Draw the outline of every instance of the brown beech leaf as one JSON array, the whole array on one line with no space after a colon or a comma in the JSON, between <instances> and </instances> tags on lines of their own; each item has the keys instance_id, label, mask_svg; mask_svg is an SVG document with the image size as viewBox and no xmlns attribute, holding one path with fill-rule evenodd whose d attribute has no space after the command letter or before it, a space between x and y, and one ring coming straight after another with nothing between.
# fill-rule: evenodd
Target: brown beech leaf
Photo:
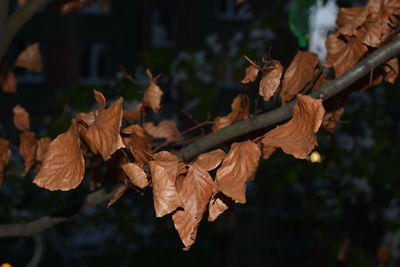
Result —
<instances>
[{"instance_id":1,"label":"brown beech leaf","mask_svg":"<svg viewBox=\"0 0 400 267\"><path fill-rule=\"evenodd\" d=\"M152 122L145 123L144 122L143 127L148 134L154 138L158 139L159 138L164 139L168 142L173 142L177 141L182 140L182 137L177 127L175 122L171 120L164 120L162 121L156 125Z\"/></svg>"},{"instance_id":2,"label":"brown beech leaf","mask_svg":"<svg viewBox=\"0 0 400 267\"><path fill-rule=\"evenodd\" d=\"M100 112L94 123L87 129L85 135L89 143L89 146L93 153L100 153L104 160L107 161L115 151L125 146L120 135L120 129L122 122L122 106L123 98L121 97L112 104L109 108L104 110Z\"/></svg>"},{"instance_id":3,"label":"brown beech leaf","mask_svg":"<svg viewBox=\"0 0 400 267\"><path fill-rule=\"evenodd\" d=\"M37 145L36 134L32 132L28 131L27 131L20 133L20 145L19 149L20 153L24 160L24 165L25 169L23 175L25 176L28 172L32 166L35 160Z\"/></svg>"},{"instance_id":4,"label":"brown beech leaf","mask_svg":"<svg viewBox=\"0 0 400 267\"><path fill-rule=\"evenodd\" d=\"M30 129L30 125L29 114L22 106L18 105L16 105L13 109L13 120L15 127L21 131L27 131Z\"/></svg>"},{"instance_id":5,"label":"brown beech leaf","mask_svg":"<svg viewBox=\"0 0 400 267\"><path fill-rule=\"evenodd\" d=\"M122 164L122 168L127 176L128 176L130 182L135 186L139 188L143 189L148 186L149 182L149 181L146 174L141 167L134 163L128 163L123 165Z\"/></svg>"},{"instance_id":6,"label":"brown beech leaf","mask_svg":"<svg viewBox=\"0 0 400 267\"><path fill-rule=\"evenodd\" d=\"M231 105L232 110L228 115L215 118L215 122L212 128L214 132L241 120L246 119L248 118L250 110L250 104L249 99L247 95L240 94L234 99Z\"/></svg>"},{"instance_id":7,"label":"brown beech leaf","mask_svg":"<svg viewBox=\"0 0 400 267\"><path fill-rule=\"evenodd\" d=\"M82 7L83 7L84 1L85 0L71 0L69 1L64 3L61 7L61 13L64 15L69 14L73 12Z\"/></svg>"},{"instance_id":8,"label":"brown beech leaf","mask_svg":"<svg viewBox=\"0 0 400 267\"><path fill-rule=\"evenodd\" d=\"M145 116L146 114L145 110L142 103L138 103L140 104L137 104L134 110L123 109L123 118L128 121L128 122L133 123L138 120Z\"/></svg>"},{"instance_id":9,"label":"brown beech leaf","mask_svg":"<svg viewBox=\"0 0 400 267\"><path fill-rule=\"evenodd\" d=\"M9 147L9 141L5 139L1 138L0 139L0 185L3 181L4 177L4 171L11 157L11 151Z\"/></svg>"},{"instance_id":10,"label":"brown beech leaf","mask_svg":"<svg viewBox=\"0 0 400 267\"><path fill-rule=\"evenodd\" d=\"M150 83L149 84L145 90L143 98L143 104L145 108L148 108L154 112L158 112L160 108L161 96L162 98L163 93L159 86L156 83L158 78L154 78L149 69L147 69L146 72L150 79Z\"/></svg>"},{"instance_id":11,"label":"brown beech leaf","mask_svg":"<svg viewBox=\"0 0 400 267\"><path fill-rule=\"evenodd\" d=\"M241 83L250 83L255 81L258 75L259 71L259 69L252 65L249 65L245 70L245 76L241 81Z\"/></svg>"},{"instance_id":12,"label":"brown beech leaf","mask_svg":"<svg viewBox=\"0 0 400 267\"><path fill-rule=\"evenodd\" d=\"M344 108L342 107L338 109L333 111L327 112L324 115L322 125L323 129L329 133L333 133L335 129L337 124L342 116L344 112Z\"/></svg>"},{"instance_id":13,"label":"brown beech leaf","mask_svg":"<svg viewBox=\"0 0 400 267\"><path fill-rule=\"evenodd\" d=\"M265 160L269 159L276 150L278 148L271 146L263 146L262 151L263 159L265 159Z\"/></svg>"},{"instance_id":14,"label":"brown beech leaf","mask_svg":"<svg viewBox=\"0 0 400 267\"><path fill-rule=\"evenodd\" d=\"M106 104L106 100L103 94L100 92L96 90L92 90L94 91L94 96L99 106L99 110L101 111L105 108Z\"/></svg>"},{"instance_id":15,"label":"brown beech leaf","mask_svg":"<svg viewBox=\"0 0 400 267\"><path fill-rule=\"evenodd\" d=\"M68 131L59 135L50 143L44 158L40 169L33 182L38 186L52 191L57 190L67 191L76 188L81 182L83 180L85 167L83 153L80 148L79 132L76 125L72 125Z\"/></svg>"},{"instance_id":16,"label":"brown beech leaf","mask_svg":"<svg viewBox=\"0 0 400 267\"><path fill-rule=\"evenodd\" d=\"M360 42L357 38L350 38L350 39L345 46L339 52L333 63L333 67L337 78L346 72L354 66L355 66L368 50L366 46Z\"/></svg>"},{"instance_id":17,"label":"brown beech leaf","mask_svg":"<svg viewBox=\"0 0 400 267\"><path fill-rule=\"evenodd\" d=\"M190 166L186 176L182 176L178 177L177 186L178 192L183 204L183 210L177 210L172 216L175 227L179 233L181 239L187 250L194 243L196 236L198 227L208 203L212 195L213 189L213 182L207 170L202 168L194 162Z\"/></svg>"},{"instance_id":18,"label":"brown beech leaf","mask_svg":"<svg viewBox=\"0 0 400 267\"><path fill-rule=\"evenodd\" d=\"M214 196L213 196L209 203L209 207L208 212L209 213L208 220L209 221L211 222L216 220L220 214L221 214L226 210L233 204L233 200L222 193L218 193Z\"/></svg>"},{"instance_id":19,"label":"brown beech leaf","mask_svg":"<svg viewBox=\"0 0 400 267\"><path fill-rule=\"evenodd\" d=\"M143 164L147 164L150 159L152 154L152 150L151 143L153 139L152 137L148 135L146 131L139 125L131 125L121 130L123 141L127 148L131 153L137 161Z\"/></svg>"},{"instance_id":20,"label":"brown beech leaf","mask_svg":"<svg viewBox=\"0 0 400 267\"><path fill-rule=\"evenodd\" d=\"M346 25L353 23L353 20L364 10L368 10L364 7L352 7L350 8L340 8L336 21L336 25L338 29L339 29L345 26ZM361 22L360 26L362 24Z\"/></svg>"},{"instance_id":21,"label":"brown beech leaf","mask_svg":"<svg viewBox=\"0 0 400 267\"><path fill-rule=\"evenodd\" d=\"M16 67L21 67L26 69L32 72L41 72L42 68L42 60L41 53L39 47L39 43L37 42L33 44L26 47L17 58L15 64Z\"/></svg>"},{"instance_id":22,"label":"brown beech leaf","mask_svg":"<svg viewBox=\"0 0 400 267\"><path fill-rule=\"evenodd\" d=\"M384 80L390 83L394 84L397 78L399 73L399 68L398 59L399 58L395 57L386 62L386 64L384 67L386 74L384 78Z\"/></svg>"},{"instance_id":23,"label":"brown beech leaf","mask_svg":"<svg viewBox=\"0 0 400 267\"><path fill-rule=\"evenodd\" d=\"M91 111L87 113L86 112L82 112L75 114L75 118L80 122L84 124L84 125L88 127L92 125L95 121L95 120L99 113L98 109Z\"/></svg>"},{"instance_id":24,"label":"brown beech leaf","mask_svg":"<svg viewBox=\"0 0 400 267\"><path fill-rule=\"evenodd\" d=\"M360 8L358 7L354 7L356 8L341 8L339 14L337 21L337 25L342 24L342 25L339 29L339 33L346 35L353 36L356 34L357 28L361 26L365 21L369 13L369 11L368 7L364 7Z\"/></svg>"},{"instance_id":25,"label":"brown beech leaf","mask_svg":"<svg viewBox=\"0 0 400 267\"><path fill-rule=\"evenodd\" d=\"M315 53L303 51L298 51L285 73L282 84L280 95L283 103L289 102L291 100L300 92L309 81L311 81L314 75L314 71L318 63L318 57Z\"/></svg>"},{"instance_id":26,"label":"brown beech leaf","mask_svg":"<svg viewBox=\"0 0 400 267\"><path fill-rule=\"evenodd\" d=\"M358 29L356 35L357 37L362 43L371 47L378 47L381 43L381 38L382 32L381 34L382 29L381 24L381 15L377 13L373 13L368 16L368 17L364 24Z\"/></svg>"},{"instance_id":27,"label":"brown beech leaf","mask_svg":"<svg viewBox=\"0 0 400 267\"><path fill-rule=\"evenodd\" d=\"M4 92L9 93L16 93L17 85L17 81L15 75L12 71L8 71L5 75L4 79L1 82L3 89Z\"/></svg>"},{"instance_id":28,"label":"brown beech leaf","mask_svg":"<svg viewBox=\"0 0 400 267\"><path fill-rule=\"evenodd\" d=\"M288 122L273 129L265 134L262 140L263 146L271 146L281 148L285 153L290 154L297 158L302 159L306 158L307 156L317 144L315 134L318 130L322 122L325 111L323 107L321 99L313 99L312 97L304 95L297 95L297 102L294 108L292 119Z\"/></svg>"},{"instance_id":29,"label":"brown beech leaf","mask_svg":"<svg viewBox=\"0 0 400 267\"><path fill-rule=\"evenodd\" d=\"M51 143L51 139L48 137L41 137L37 142L37 147L35 159L40 162L43 161L43 160L48 149L49 144Z\"/></svg>"},{"instance_id":30,"label":"brown beech leaf","mask_svg":"<svg viewBox=\"0 0 400 267\"><path fill-rule=\"evenodd\" d=\"M253 142L248 140L240 143L233 143L229 152L226 156L216 174L216 177L214 189L214 195L219 192L221 192L232 199L237 203L246 203L246 198L245 194L246 188L246 182L253 179L256 171L261 154L261 152L257 145Z\"/></svg>"},{"instance_id":31,"label":"brown beech leaf","mask_svg":"<svg viewBox=\"0 0 400 267\"><path fill-rule=\"evenodd\" d=\"M218 149L210 152L201 154L194 162L189 165L186 176L179 176L177 179L177 189L183 204L183 210L177 210L172 217L175 227L179 233L181 239L185 246L185 250L189 249L194 242L196 237L199 224L206 209L213 192L213 181L208 171L214 169L218 166L225 156L225 154L222 150Z\"/></svg>"},{"instance_id":32,"label":"brown beech leaf","mask_svg":"<svg viewBox=\"0 0 400 267\"><path fill-rule=\"evenodd\" d=\"M263 77L261 81L260 80L259 94L263 97L265 101L268 101L276 92L280 84L283 68L280 62L276 60L273 60L269 66L267 66L266 70L268 71Z\"/></svg>"},{"instance_id":33,"label":"brown beech leaf","mask_svg":"<svg viewBox=\"0 0 400 267\"><path fill-rule=\"evenodd\" d=\"M325 63L324 64L325 67L331 68L336 60L340 55L341 51L346 47L346 40L340 35L341 34L337 32L329 35L326 41L327 54L327 58Z\"/></svg>"},{"instance_id":34,"label":"brown beech leaf","mask_svg":"<svg viewBox=\"0 0 400 267\"><path fill-rule=\"evenodd\" d=\"M226 153L220 149L217 149L206 153L200 154L197 158L195 162L198 166L208 171L210 171L216 168L222 161L225 157Z\"/></svg>"},{"instance_id":35,"label":"brown beech leaf","mask_svg":"<svg viewBox=\"0 0 400 267\"><path fill-rule=\"evenodd\" d=\"M155 211L157 217L161 217L174 211L178 208L183 207L182 201L177 191L176 185L176 181L178 168L179 159L168 151L162 151L154 154L155 160L149 162L150 170L152 178L153 192L153 198Z\"/></svg>"},{"instance_id":36,"label":"brown beech leaf","mask_svg":"<svg viewBox=\"0 0 400 267\"><path fill-rule=\"evenodd\" d=\"M126 184L123 184L118 187L113 196L110 200L107 205L107 207L110 207L112 205L121 198L128 188Z\"/></svg>"}]
</instances>

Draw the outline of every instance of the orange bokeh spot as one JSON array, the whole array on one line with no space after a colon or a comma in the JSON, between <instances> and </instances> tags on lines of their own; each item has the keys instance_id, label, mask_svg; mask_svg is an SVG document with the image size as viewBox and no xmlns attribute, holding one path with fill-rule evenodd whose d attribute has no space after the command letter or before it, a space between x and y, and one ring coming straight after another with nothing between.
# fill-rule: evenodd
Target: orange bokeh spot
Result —
<instances>
[{"instance_id":1,"label":"orange bokeh spot","mask_svg":"<svg viewBox=\"0 0 400 267\"><path fill-rule=\"evenodd\" d=\"M2 263L0 267L11 267L13 266L9 263Z\"/></svg>"}]
</instances>

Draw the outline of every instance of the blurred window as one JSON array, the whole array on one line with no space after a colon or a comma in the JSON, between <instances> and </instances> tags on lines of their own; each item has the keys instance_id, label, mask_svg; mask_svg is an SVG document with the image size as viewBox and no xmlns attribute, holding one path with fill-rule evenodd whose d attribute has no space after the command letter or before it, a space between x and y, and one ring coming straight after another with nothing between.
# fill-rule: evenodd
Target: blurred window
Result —
<instances>
[{"instance_id":1,"label":"blurred window","mask_svg":"<svg viewBox=\"0 0 400 267\"><path fill-rule=\"evenodd\" d=\"M83 83L89 83L93 82L102 83L106 83L108 76L109 78L110 73L109 69L111 65L110 53L108 48L105 44L99 43L93 43L84 46L82 50L80 60L81 60L80 81Z\"/></svg>"}]
</instances>

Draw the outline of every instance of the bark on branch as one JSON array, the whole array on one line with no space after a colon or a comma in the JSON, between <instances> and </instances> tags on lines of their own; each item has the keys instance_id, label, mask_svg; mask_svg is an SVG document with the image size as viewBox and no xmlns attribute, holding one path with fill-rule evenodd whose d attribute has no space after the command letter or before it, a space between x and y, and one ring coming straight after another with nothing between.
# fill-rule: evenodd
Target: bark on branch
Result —
<instances>
[{"instance_id":1,"label":"bark on branch","mask_svg":"<svg viewBox=\"0 0 400 267\"><path fill-rule=\"evenodd\" d=\"M210 134L188 146L182 149L178 154L181 158L187 159L191 159L198 155L226 142L232 139L257 130L268 127L290 118L292 113L295 102L293 101L274 110L253 117L226 127L217 132ZM321 98L326 100L344 90L352 84L369 73L394 56L400 54L400 38L394 38L392 41L376 50L343 75L328 83L310 94L313 98ZM43 217L28 223L21 223L0 225L0 237L21 236L28 236L44 230L61 222L72 216L77 214L81 211L97 205L111 198L117 187L113 187L112 191L107 191L103 189L90 194L80 203L71 207L66 208L52 215Z\"/></svg>"}]
</instances>

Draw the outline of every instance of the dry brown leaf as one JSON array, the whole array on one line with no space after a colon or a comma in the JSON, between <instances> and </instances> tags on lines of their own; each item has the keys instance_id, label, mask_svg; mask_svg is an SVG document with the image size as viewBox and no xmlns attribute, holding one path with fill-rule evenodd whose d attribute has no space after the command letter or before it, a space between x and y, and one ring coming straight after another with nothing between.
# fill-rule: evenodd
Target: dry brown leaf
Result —
<instances>
[{"instance_id":1,"label":"dry brown leaf","mask_svg":"<svg viewBox=\"0 0 400 267\"><path fill-rule=\"evenodd\" d=\"M300 92L309 81L311 81L314 75L314 71L318 63L318 57L315 53L303 51L298 51L285 73L284 76L280 93L281 99L283 103L289 102L291 100Z\"/></svg>"},{"instance_id":2,"label":"dry brown leaf","mask_svg":"<svg viewBox=\"0 0 400 267\"><path fill-rule=\"evenodd\" d=\"M271 146L263 146L262 151L263 159L265 159L265 160L269 159L276 150L278 148Z\"/></svg>"},{"instance_id":3,"label":"dry brown leaf","mask_svg":"<svg viewBox=\"0 0 400 267\"><path fill-rule=\"evenodd\" d=\"M0 139L0 185L3 181L4 177L4 171L9 162L9 161L11 157L11 151L9 147L9 141L5 139L1 138Z\"/></svg>"},{"instance_id":4,"label":"dry brown leaf","mask_svg":"<svg viewBox=\"0 0 400 267\"><path fill-rule=\"evenodd\" d=\"M15 64L16 67L21 67L26 69L32 72L41 72L42 68L42 60L41 53L39 47L39 43L37 42L33 44L26 47L17 58Z\"/></svg>"},{"instance_id":5,"label":"dry brown leaf","mask_svg":"<svg viewBox=\"0 0 400 267\"><path fill-rule=\"evenodd\" d=\"M259 90L259 94L263 97L265 101L267 101L273 96L274 96L280 84L283 68L280 62L274 59L266 69L268 71L264 76L260 82Z\"/></svg>"},{"instance_id":6,"label":"dry brown leaf","mask_svg":"<svg viewBox=\"0 0 400 267\"><path fill-rule=\"evenodd\" d=\"M123 184L118 187L113 196L110 200L107 205L107 207L110 207L112 205L121 198L126 191L127 189L127 185L125 184Z\"/></svg>"},{"instance_id":7,"label":"dry brown leaf","mask_svg":"<svg viewBox=\"0 0 400 267\"><path fill-rule=\"evenodd\" d=\"M96 90L92 90L94 91L94 96L99 106L99 110L101 111L105 108L106 104L106 100L103 94L100 92Z\"/></svg>"},{"instance_id":8,"label":"dry brown leaf","mask_svg":"<svg viewBox=\"0 0 400 267\"><path fill-rule=\"evenodd\" d=\"M233 202L233 200L222 193L219 193L212 197L212 198L209 203L209 207L208 211L209 215L208 217L208 221L212 222L216 220L219 216L221 214L231 206Z\"/></svg>"},{"instance_id":9,"label":"dry brown leaf","mask_svg":"<svg viewBox=\"0 0 400 267\"><path fill-rule=\"evenodd\" d=\"M123 109L123 118L128 121L128 122L133 123L138 120L145 116L146 114L142 103L138 103L140 104L137 104L134 110Z\"/></svg>"},{"instance_id":10,"label":"dry brown leaf","mask_svg":"<svg viewBox=\"0 0 400 267\"><path fill-rule=\"evenodd\" d=\"M21 131L27 131L30 129L30 125L29 114L22 106L18 105L16 105L13 109L13 120L15 127Z\"/></svg>"},{"instance_id":11,"label":"dry brown leaf","mask_svg":"<svg viewBox=\"0 0 400 267\"><path fill-rule=\"evenodd\" d=\"M150 169L152 178L153 192L153 198L155 211L157 217L161 217L174 211L178 208L183 207L182 201L177 191L176 185L176 181L178 168L179 159L172 154L166 151L162 151L153 155L155 160L149 162Z\"/></svg>"},{"instance_id":12,"label":"dry brown leaf","mask_svg":"<svg viewBox=\"0 0 400 267\"><path fill-rule=\"evenodd\" d=\"M337 22L337 24L342 24L344 25L339 28L339 32L342 34L351 36L355 36L358 27L360 27L365 21L369 13L369 11L368 7L359 8L357 7L355 8L341 8L339 14Z\"/></svg>"},{"instance_id":13,"label":"dry brown leaf","mask_svg":"<svg viewBox=\"0 0 400 267\"><path fill-rule=\"evenodd\" d=\"M24 171L23 176L25 176L28 172L32 166L35 160L37 146L37 142L36 135L35 133L29 131L25 131L20 134L20 144L19 151L24 160Z\"/></svg>"},{"instance_id":14,"label":"dry brown leaf","mask_svg":"<svg viewBox=\"0 0 400 267\"><path fill-rule=\"evenodd\" d=\"M122 168L127 176L128 176L130 182L135 186L139 188L143 189L148 186L149 182L149 181L146 174L141 167L134 163L128 163L123 165L122 164Z\"/></svg>"},{"instance_id":15,"label":"dry brown leaf","mask_svg":"<svg viewBox=\"0 0 400 267\"><path fill-rule=\"evenodd\" d=\"M399 73L399 68L398 59L399 58L395 57L386 62L386 64L384 67L386 74L384 78L384 80L390 83L394 84L397 78Z\"/></svg>"},{"instance_id":16,"label":"dry brown leaf","mask_svg":"<svg viewBox=\"0 0 400 267\"><path fill-rule=\"evenodd\" d=\"M122 122L122 106L123 98L121 97L112 104L108 109L101 111L95 121L87 130L85 134L86 140L88 140L89 146L93 153L100 153L104 160L107 161L115 151L125 146L120 135L120 129Z\"/></svg>"},{"instance_id":17,"label":"dry brown leaf","mask_svg":"<svg viewBox=\"0 0 400 267\"><path fill-rule=\"evenodd\" d=\"M147 69L146 72L150 79L150 82L146 89L144 93L143 100L143 104L145 108L148 108L154 112L158 112L159 111L161 106L160 107L161 98L163 94L162 90L159 87L156 83L158 78L154 78L151 73L149 69Z\"/></svg>"},{"instance_id":18,"label":"dry brown leaf","mask_svg":"<svg viewBox=\"0 0 400 267\"><path fill-rule=\"evenodd\" d=\"M208 171L210 171L216 168L222 161L225 157L226 153L220 149L217 149L206 153L200 154L195 162L198 166Z\"/></svg>"},{"instance_id":19,"label":"dry brown leaf","mask_svg":"<svg viewBox=\"0 0 400 267\"><path fill-rule=\"evenodd\" d=\"M150 159L152 154L152 150L151 143L153 138L147 134L145 130L139 125L131 125L121 130L123 141L127 148L132 154L137 161L143 164L147 164Z\"/></svg>"},{"instance_id":20,"label":"dry brown leaf","mask_svg":"<svg viewBox=\"0 0 400 267\"><path fill-rule=\"evenodd\" d=\"M41 137L37 142L37 147L35 159L40 162L43 161L43 160L48 149L49 144L51 143L51 139L48 137Z\"/></svg>"},{"instance_id":21,"label":"dry brown leaf","mask_svg":"<svg viewBox=\"0 0 400 267\"><path fill-rule=\"evenodd\" d=\"M241 120L246 119L248 118L250 110L250 104L249 99L247 95L240 94L234 99L231 105L232 110L228 115L224 116L219 116L215 118L215 122L212 128L214 132Z\"/></svg>"},{"instance_id":22,"label":"dry brown leaf","mask_svg":"<svg viewBox=\"0 0 400 267\"><path fill-rule=\"evenodd\" d=\"M61 14L65 15L68 14L69 14L77 10L82 7L83 7L84 1L85 0L72 0L65 3L61 6Z\"/></svg>"},{"instance_id":23,"label":"dry brown leaf","mask_svg":"<svg viewBox=\"0 0 400 267\"><path fill-rule=\"evenodd\" d=\"M381 15L377 13L372 13L374 14L370 14L364 24L357 30L356 35L357 37L362 43L371 47L378 47L381 43L382 28L381 25Z\"/></svg>"},{"instance_id":24,"label":"dry brown leaf","mask_svg":"<svg viewBox=\"0 0 400 267\"><path fill-rule=\"evenodd\" d=\"M245 70L245 76L241 81L241 83L250 83L255 81L258 75L259 71L259 69L252 65L249 65Z\"/></svg>"},{"instance_id":25,"label":"dry brown leaf","mask_svg":"<svg viewBox=\"0 0 400 267\"><path fill-rule=\"evenodd\" d=\"M377 12L381 11L382 7L387 6L385 5L389 4L390 0L389 1L385 0L369 0L366 6L367 7L368 7L370 13L379 13ZM394 0L396 1L398 0Z\"/></svg>"},{"instance_id":26,"label":"dry brown leaf","mask_svg":"<svg viewBox=\"0 0 400 267\"><path fill-rule=\"evenodd\" d=\"M340 8L339 11L336 21L336 25L338 29L339 29L345 26L346 25L351 24L356 17L360 15L360 13L364 12L364 10L368 10L364 7L351 7L349 8ZM360 20L361 18L362 17L358 18ZM360 26L362 24L361 22Z\"/></svg>"},{"instance_id":27,"label":"dry brown leaf","mask_svg":"<svg viewBox=\"0 0 400 267\"><path fill-rule=\"evenodd\" d=\"M256 171L261 154L261 152L257 145L253 142L248 140L248 141L237 143L233 143L229 152L224 159L220 167L217 171L214 189L214 195L220 192L233 199L237 203L246 203L246 198L245 194L246 188L246 182L253 179Z\"/></svg>"},{"instance_id":28,"label":"dry brown leaf","mask_svg":"<svg viewBox=\"0 0 400 267\"><path fill-rule=\"evenodd\" d=\"M338 109L333 111L327 112L325 113L323 118L322 127L329 133L333 133L335 129L337 124L342 116L344 112L344 108L342 107Z\"/></svg>"},{"instance_id":29,"label":"dry brown leaf","mask_svg":"<svg viewBox=\"0 0 400 267\"><path fill-rule=\"evenodd\" d=\"M15 75L12 71L8 71L5 75L4 79L1 82L3 89L4 92L9 93L16 93L17 85L17 81Z\"/></svg>"},{"instance_id":30,"label":"dry brown leaf","mask_svg":"<svg viewBox=\"0 0 400 267\"><path fill-rule=\"evenodd\" d=\"M331 68L336 60L340 55L341 51L346 47L346 40L340 35L341 34L337 32L329 35L326 41L327 54L327 58L325 63L324 64L325 67Z\"/></svg>"},{"instance_id":31,"label":"dry brown leaf","mask_svg":"<svg viewBox=\"0 0 400 267\"><path fill-rule=\"evenodd\" d=\"M177 210L172 216L175 227L179 233L181 239L187 250L194 243L196 236L198 227L208 203L212 195L213 189L213 182L208 171L194 163L190 166L186 176L184 177L180 176L177 185L178 192L183 204L183 210Z\"/></svg>"},{"instance_id":32,"label":"dry brown leaf","mask_svg":"<svg viewBox=\"0 0 400 267\"><path fill-rule=\"evenodd\" d=\"M304 95L297 95L297 102L294 108L292 119L288 122L275 128L264 135L262 142L264 146L269 146L281 148L285 153L290 154L297 158L303 159L307 157L307 156L317 144L315 134L318 130L322 122L325 111L321 99L313 99L312 97Z\"/></svg>"},{"instance_id":33,"label":"dry brown leaf","mask_svg":"<svg viewBox=\"0 0 400 267\"><path fill-rule=\"evenodd\" d=\"M199 224L206 209L213 192L213 181L208 171L215 169L225 157L225 153L220 149L201 154L194 162L189 165L186 176L179 176L177 179L177 189L183 204L183 210L177 210L172 217L175 227L179 233L181 239L185 246L185 250L188 250L195 241Z\"/></svg>"},{"instance_id":34,"label":"dry brown leaf","mask_svg":"<svg viewBox=\"0 0 400 267\"><path fill-rule=\"evenodd\" d=\"M148 134L154 138L158 139L159 138L164 139L168 142L175 142L183 139L177 127L175 122L171 120L164 120L162 121L156 125L152 122L145 123L144 122L143 127Z\"/></svg>"},{"instance_id":35,"label":"dry brown leaf","mask_svg":"<svg viewBox=\"0 0 400 267\"><path fill-rule=\"evenodd\" d=\"M76 188L82 181L84 176L85 166L83 154L80 148L79 132L76 125L72 125L68 131L59 135L50 143L39 172L36 176L33 182L38 186L50 190L58 190L67 191Z\"/></svg>"},{"instance_id":36,"label":"dry brown leaf","mask_svg":"<svg viewBox=\"0 0 400 267\"><path fill-rule=\"evenodd\" d=\"M91 111L87 113L83 112L82 112L75 114L75 118L80 122L84 124L84 125L88 127L92 125L94 122L99 113L98 109Z\"/></svg>"},{"instance_id":37,"label":"dry brown leaf","mask_svg":"<svg viewBox=\"0 0 400 267\"><path fill-rule=\"evenodd\" d=\"M336 77L340 76L356 65L368 50L366 46L359 41L359 40L355 38L351 38L347 43L346 46L341 49L337 56L334 60L333 65L333 67L335 71Z\"/></svg>"}]
</instances>

